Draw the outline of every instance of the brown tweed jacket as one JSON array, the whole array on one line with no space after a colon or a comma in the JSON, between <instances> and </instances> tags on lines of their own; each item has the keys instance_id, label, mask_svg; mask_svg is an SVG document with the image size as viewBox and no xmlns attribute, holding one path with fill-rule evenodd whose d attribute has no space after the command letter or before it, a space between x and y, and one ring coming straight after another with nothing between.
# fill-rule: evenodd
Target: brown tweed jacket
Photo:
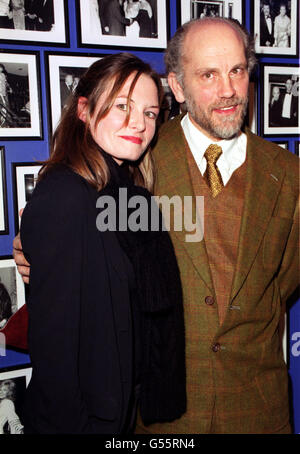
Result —
<instances>
[{"instance_id":1,"label":"brown tweed jacket","mask_svg":"<svg viewBox=\"0 0 300 454\"><path fill-rule=\"evenodd\" d=\"M247 166L245 196L236 263L229 305L224 321L220 326L216 304L207 304L206 296L216 297L204 240L197 243L185 242L186 231L170 231L180 269L184 295L186 339L187 391L188 401L187 412L180 419L170 423L155 424L144 428L138 420L137 432L168 433L265 433L284 432L289 430L288 382L287 369L283 358L279 325L286 299L299 285L299 160L296 156L272 143L259 138L247 130ZM156 195L166 195L170 198L175 195L192 196L193 192L186 156L187 146L178 117L162 126L155 152L158 173L156 189Z\"/></svg>"}]
</instances>

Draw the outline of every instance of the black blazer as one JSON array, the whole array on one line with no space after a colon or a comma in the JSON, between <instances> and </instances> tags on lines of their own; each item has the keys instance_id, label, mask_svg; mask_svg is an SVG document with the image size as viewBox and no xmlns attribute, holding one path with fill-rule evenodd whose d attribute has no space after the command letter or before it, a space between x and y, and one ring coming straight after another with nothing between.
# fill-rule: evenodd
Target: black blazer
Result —
<instances>
[{"instance_id":1,"label":"black blazer","mask_svg":"<svg viewBox=\"0 0 300 454\"><path fill-rule=\"evenodd\" d=\"M129 294L130 262L120 247L114 232L99 232L96 228L96 198L100 195L85 180L71 171L65 168L51 172L37 186L23 213L21 227L21 237L24 253L31 265L30 284L30 296L28 301L29 321L29 347L33 370L32 378L27 391L25 410L25 429L39 433L120 433L125 421L132 384L132 354L133 348L132 321Z\"/></svg>"},{"instance_id":2,"label":"black blazer","mask_svg":"<svg viewBox=\"0 0 300 454\"><path fill-rule=\"evenodd\" d=\"M266 46L266 42L270 42L270 46L272 46L274 42L274 36L273 38L274 32L274 22L273 17L271 17L272 25L272 33L270 34L266 21L265 16L266 15L262 14L260 16L260 45L262 46Z\"/></svg>"}]
</instances>

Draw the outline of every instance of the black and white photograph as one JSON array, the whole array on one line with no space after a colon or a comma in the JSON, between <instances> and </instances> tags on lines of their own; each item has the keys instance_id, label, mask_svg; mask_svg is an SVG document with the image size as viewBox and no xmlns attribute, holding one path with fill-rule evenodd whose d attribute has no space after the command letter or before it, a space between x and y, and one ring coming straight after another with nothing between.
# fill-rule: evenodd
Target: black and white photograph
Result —
<instances>
[{"instance_id":1,"label":"black and white photograph","mask_svg":"<svg viewBox=\"0 0 300 454\"><path fill-rule=\"evenodd\" d=\"M299 134L299 69L297 65L282 66L262 64L263 69L262 76L262 99L263 103L262 128L263 135L295 135Z\"/></svg>"},{"instance_id":2,"label":"black and white photograph","mask_svg":"<svg viewBox=\"0 0 300 454\"><path fill-rule=\"evenodd\" d=\"M236 19L241 23L243 23L243 2L239 0L230 0L213 1L191 0L177 0L178 22L178 26L192 19L202 18L207 17L225 17L229 18Z\"/></svg>"},{"instance_id":3,"label":"black and white photograph","mask_svg":"<svg viewBox=\"0 0 300 454\"><path fill-rule=\"evenodd\" d=\"M25 302L25 293L24 284L20 275L17 270L15 262L13 258L9 256L0 257L0 330L5 326L9 319Z\"/></svg>"},{"instance_id":4,"label":"black and white photograph","mask_svg":"<svg viewBox=\"0 0 300 454\"><path fill-rule=\"evenodd\" d=\"M0 146L0 235L7 235L9 232L8 223L7 202L6 179L5 156L5 150L4 146Z\"/></svg>"},{"instance_id":5,"label":"black and white photograph","mask_svg":"<svg viewBox=\"0 0 300 454\"><path fill-rule=\"evenodd\" d=\"M26 389L30 381L32 372L32 367L24 367L20 368L13 368L10 370L0 371L0 434L13 435L23 434L24 432L22 409L24 401Z\"/></svg>"},{"instance_id":6,"label":"black and white photograph","mask_svg":"<svg viewBox=\"0 0 300 454\"><path fill-rule=\"evenodd\" d=\"M152 50L166 49L169 30L168 22L167 5L167 0L77 0L77 4L79 39L79 46L94 47L111 47L116 46L119 48L148 48Z\"/></svg>"},{"instance_id":7,"label":"black and white photograph","mask_svg":"<svg viewBox=\"0 0 300 454\"><path fill-rule=\"evenodd\" d=\"M298 56L298 41L299 27L297 18L298 16L298 0L254 0L252 8L253 8L252 14L253 34L255 37L255 47L256 53L261 54L279 56Z\"/></svg>"},{"instance_id":8,"label":"black and white photograph","mask_svg":"<svg viewBox=\"0 0 300 454\"><path fill-rule=\"evenodd\" d=\"M0 5L0 42L15 43L31 42L35 44L44 45L48 44L60 46L68 46L68 28L66 23L67 17L67 0L1 0Z\"/></svg>"},{"instance_id":9,"label":"black and white photograph","mask_svg":"<svg viewBox=\"0 0 300 454\"><path fill-rule=\"evenodd\" d=\"M21 163L12 163L13 188L14 196L15 229L16 234L18 233L20 224L20 210L24 208L26 204L29 200L36 185L39 171L41 167L41 165L30 162L25 162Z\"/></svg>"},{"instance_id":10,"label":"black and white photograph","mask_svg":"<svg viewBox=\"0 0 300 454\"><path fill-rule=\"evenodd\" d=\"M74 91L81 76L91 64L100 59L102 55L89 56L77 54L61 54L46 53L47 57L47 66L48 88L50 107L49 112L50 116L49 120L50 136L54 131L60 118L61 114L63 108Z\"/></svg>"},{"instance_id":11,"label":"black and white photograph","mask_svg":"<svg viewBox=\"0 0 300 454\"><path fill-rule=\"evenodd\" d=\"M167 77L165 76L161 76L161 81L164 93L164 97L162 101L161 108L158 120L158 125L170 120L180 113L183 113L182 108L183 106L176 101L175 97L168 84Z\"/></svg>"},{"instance_id":12,"label":"black and white photograph","mask_svg":"<svg viewBox=\"0 0 300 454\"><path fill-rule=\"evenodd\" d=\"M20 53L5 51L2 50L0 56L0 138L5 139L14 139L19 138L26 139L42 139L42 133L40 95L39 66L39 58L37 52Z\"/></svg>"},{"instance_id":13,"label":"black and white photograph","mask_svg":"<svg viewBox=\"0 0 300 454\"><path fill-rule=\"evenodd\" d=\"M245 125L255 134L257 134L257 87L255 82L251 81L249 84L248 106L248 108L245 120Z\"/></svg>"}]
</instances>

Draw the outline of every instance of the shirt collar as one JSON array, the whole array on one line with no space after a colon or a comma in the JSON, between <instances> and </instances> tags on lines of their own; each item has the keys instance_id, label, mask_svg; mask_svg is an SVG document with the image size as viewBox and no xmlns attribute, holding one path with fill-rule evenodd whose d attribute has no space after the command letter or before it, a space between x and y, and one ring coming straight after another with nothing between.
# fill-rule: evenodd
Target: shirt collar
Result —
<instances>
[{"instance_id":1,"label":"shirt collar","mask_svg":"<svg viewBox=\"0 0 300 454\"><path fill-rule=\"evenodd\" d=\"M241 133L231 139L224 139L217 142L213 141L200 131L191 121L187 113L180 122L190 149L199 168L202 174L206 167L206 160L204 157L204 153L208 146L214 143L222 147L222 154L218 160L218 168L220 164L225 173L230 176L233 170L237 168L245 161L246 155L247 138L245 133Z\"/></svg>"},{"instance_id":2,"label":"shirt collar","mask_svg":"<svg viewBox=\"0 0 300 454\"><path fill-rule=\"evenodd\" d=\"M197 157L197 161L202 159L206 150L208 146L214 143L222 147L223 155L232 155L232 150L236 147L240 140L240 137L243 133L240 134L231 139L225 139L218 141L213 141L204 134L194 125L190 119L187 113L183 118L181 122L186 138L191 148L196 152Z\"/></svg>"}]
</instances>

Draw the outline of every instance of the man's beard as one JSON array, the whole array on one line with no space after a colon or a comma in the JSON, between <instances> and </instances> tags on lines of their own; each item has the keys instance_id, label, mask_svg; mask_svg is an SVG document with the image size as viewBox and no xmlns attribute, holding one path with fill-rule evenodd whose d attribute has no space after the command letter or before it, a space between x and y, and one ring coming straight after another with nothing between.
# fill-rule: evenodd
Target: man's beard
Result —
<instances>
[{"instance_id":1,"label":"man's beard","mask_svg":"<svg viewBox=\"0 0 300 454\"><path fill-rule=\"evenodd\" d=\"M187 109L194 122L210 136L220 139L230 139L237 135L243 124L245 116L247 112L248 102L248 95L246 98L234 97L223 101L218 104L209 106L208 112L203 110L197 105L188 92L184 89L185 101ZM224 117L220 114L217 122L213 117L213 110L232 106L235 105L241 105L242 107L238 115L236 112L231 115L224 115Z\"/></svg>"}]
</instances>

